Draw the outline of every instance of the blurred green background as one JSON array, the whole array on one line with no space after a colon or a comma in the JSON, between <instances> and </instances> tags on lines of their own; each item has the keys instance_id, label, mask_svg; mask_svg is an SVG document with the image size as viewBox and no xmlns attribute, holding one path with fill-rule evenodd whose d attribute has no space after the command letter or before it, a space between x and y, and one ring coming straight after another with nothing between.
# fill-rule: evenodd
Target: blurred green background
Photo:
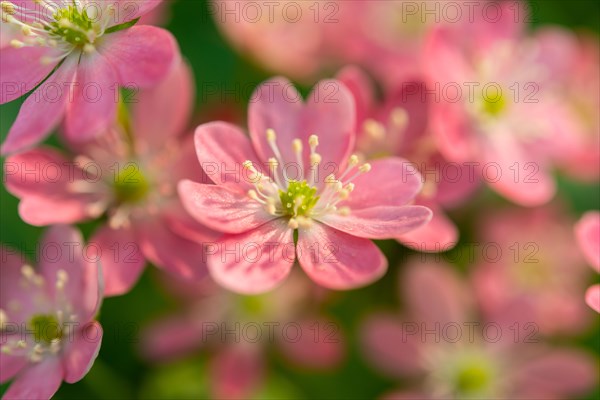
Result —
<instances>
[{"instance_id":1,"label":"blurred green background","mask_svg":"<svg viewBox=\"0 0 600 400\"><path fill-rule=\"evenodd\" d=\"M57 395L56 399L197 398L207 391L206 356L201 354L173 365L153 368L143 362L136 353L138 327L157 315L164 314L176 305L159 289L156 273L149 268L132 292L124 296L105 300L100 317L105 333L100 355L91 371L81 382L71 385L63 384ZM348 356L345 365L334 373L311 373L290 368L278 357L273 354L266 392L272 397L317 398L372 398L397 386L395 382L383 378L364 363L357 349L356 326L363 316L375 309L394 308L397 301L396 280L388 276L370 287L337 295L327 311L340 321L348 338ZM167 27L178 39L182 52L192 65L196 79L198 112L219 106L221 98L206 88L218 86L233 91L239 85L243 90L240 100L229 94L227 100L234 103L243 114L246 102L251 93L249 88L268 78L269 74L233 51L217 30L208 13L208 7L205 0L170 0L172 4L171 17ZM559 24L578 30L600 31L600 2L591 0L532 0L534 25ZM20 220L17 211L17 200L7 193L3 185L0 195L0 241L30 254L33 253L42 229L29 226ZM581 185L561 179L561 193L576 216L589 209L598 209L600 202L600 187ZM459 210L453 215L461 228L463 242L473 241L469 234L472 217L481 211L483 203L487 211L505 205L504 201L483 191L468 210ZM0 107L0 134L5 137L22 101L18 100ZM392 242L380 243L390 260L389 276L398 273L397 261L406 257L407 250ZM576 343L600 354L600 324L596 323L593 329ZM86 224L81 227L86 235L93 231L95 224ZM599 398L600 392L589 393L588 399ZM6 390L7 384L0 387L0 394ZM56 140L51 138L49 142L57 144Z\"/></svg>"}]
</instances>

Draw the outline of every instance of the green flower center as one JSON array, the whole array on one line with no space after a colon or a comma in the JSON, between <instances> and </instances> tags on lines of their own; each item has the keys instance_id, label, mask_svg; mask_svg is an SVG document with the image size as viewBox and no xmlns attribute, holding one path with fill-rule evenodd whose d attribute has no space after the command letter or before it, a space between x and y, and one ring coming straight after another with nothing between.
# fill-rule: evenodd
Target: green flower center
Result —
<instances>
[{"instance_id":1,"label":"green flower center","mask_svg":"<svg viewBox=\"0 0 600 400\"><path fill-rule=\"evenodd\" d=\"M505 97L502 93L502 91L496 91L490 90L485 92L483 96L482 103L483 109L485 113L491 116L496 117L502 113L507 107L507 102Z\"/></svg>"},{"instance_id":2,"label":"green flower center","mask_svg":"<svg viewBox=\"0 0 600 400\"><path fill-rule=\"evenodd\" d=\"M305 180L299 181L291 180L286 191L279 190L279 195L284 212L285 215L293 217L302 216L306 217L310 216L310 212L317 203L320 197L316 195L317 189L308 185L308 184Z\"/></svg>"},{"instance_id":3,"label":"green flower center","mask_svg":"<svg viewBox=\"0 0 600 400\"><path fill-rule=\"evenodd\" d=\"M34 337L36 342L42 342L51 343L53 340L62 338L62 330L56 318L52 315L47 315L42 314L38 315L35 315L31 320L29 324L31 329L34 333Z\"/></svg>"},{"instance_id":4,"label":"green flower center","mask_svg":"<svg viewBox=\"0 0 600 400\"><path fill-rule=\"evenodd\" d=\"M82 46L92 42L91 38L95 36L94 25L93 20L89 17L86 9L80 11L75 5L69 5L68 7L59 9L53 15L55 21L44 28L51 34L75 46Z\"/></svg>"},{"instance_id":5,"label":"green flower center","mask_svg":"<svg viewBox=\"0 0 600 400\"><path fill-rule=\"evenodd\" d=\"M114 192L118 202L121 203L136 203L146 198L146 197L150 190L150 186L148 181L137 165L133 163L129 163L116 175L114 183Z\"/></svg>"},{"instance_id":6,"label":"green flower center","mask_svg":"<svg viewBox=\"0 0 600 400\"><path fill-rule=\"evenodd\" d=\"M470 364L464 366L457 371L456 381L455 383L457 392L463 394L475 394L485 392L490 386L492 379L492 374L489 368L484 365L478 364Z\"/></svg>"}]
</instances>

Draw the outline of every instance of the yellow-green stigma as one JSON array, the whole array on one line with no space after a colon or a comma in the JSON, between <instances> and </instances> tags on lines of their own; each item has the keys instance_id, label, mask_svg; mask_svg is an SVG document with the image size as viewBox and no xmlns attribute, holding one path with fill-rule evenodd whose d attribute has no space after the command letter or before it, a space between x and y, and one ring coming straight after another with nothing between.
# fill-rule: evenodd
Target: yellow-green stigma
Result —
<instances>
[{"instance_id":1,"label":"yellow-green stigma","mask_svg":"<svg viewBox=\"0 0 600 400\"><path fill-rule=\"evenodd\" d=\"M144 199L150 191L150 187L149 183L137 165L133 164L129 164L117 174L114 184L114 191L116 198L119 203L137 203Z\"/></svg>"},{"instance_id":2,"label":"yellow-green stigma","mask_svg":"<svg viewBox=\"0 0 600 400\"><path fill-rule=\"evenodd\" d=\"M54 21L44 28L52 35L57 37L73 45L82 47L92 42L90 38L95 36L93 20L88 15L86 10L80 11L75 5L69 5L68 7L59 9L53 14Z\"/></svg>"},{"instance_id":3,"label":"yellow-green stigma","mask_svg":"<svg viewBox=\"0 0 600 400\"><path fill-rule=\"evenodd\" d=\"M33 332L34 336L36 342L41 342L50 343L55 340L60 340L62 337L62 330L56 318L52 315L47 315L41 314L39 315L35 315L31 320L29 324L30 328Z\"/></svg>"},{"instance_id":4,"label":"yellow-green stigma","mask_svg":"<svg viewBox=\"0 0 600 400\"><path fill-rule=\"evenodd\" d=\"M495 93L495 95L490 96L488 93L484 94L482 104L484 112L489 115L495 117L499 115L505 110L507 106L507 102L504 95L500 91Z\"/></svg>"},{"instance_id":5,"label":"yellow-green stigma","mask_svg":"<svg viewBox=\"0 0 600 400\"><path fill-rule=\"evenodd\" d=\"M317 203L320 197L316 195L317 189L308 185L307 180L300 181L290 180L286 191L279 190L279 195L284 212L285 215L293 217L301 216L306 217L310 216L310 212Z\"/></svg>"},{"instance_id":6,"label":"yellow-green stigma","mask_svg":"<svg viewBox=\"0 0 600 400\"><path fill-rule=\"evenodd\" d=\"M492 379L491 371L484 365L470 364L462 367L457 372L455 384L457 393L462 394L476 394L485 392L490 386Z\"/></svg>"}]
</instances>

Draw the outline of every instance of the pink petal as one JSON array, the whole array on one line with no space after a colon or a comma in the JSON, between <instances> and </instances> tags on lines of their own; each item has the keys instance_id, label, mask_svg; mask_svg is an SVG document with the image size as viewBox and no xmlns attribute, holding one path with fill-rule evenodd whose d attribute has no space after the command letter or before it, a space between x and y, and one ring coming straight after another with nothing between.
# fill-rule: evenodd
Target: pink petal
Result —
<instances>
[{"instance_id":1,"label":"pink petal","mask_svg":"<svg viewBox=\"0 0 600 400\"><path fill-rule=\"evenodd\" d=\"M111 5L119 7L115 10L116 17L114 20L114 25L134 20L150 12L163 2L167 4L168 0L117 0L109 2Z\"/></svg>"},{"instance_id":2,"label":"pink petal","mask_svg":"<svg viewBox=\"0 0 600 400\"><path fill-rule=\"evenodd\" d=\"M433 203L424 203L431 209L433 217L428 223L398 237L397 240L407 246L419 251L432 252L448 251L455 246L458 240L458 230L454 223L452 222L440 207Z\"/></svg>"},{"instance_id":3,"label":"pink petal","mask_svg":"<svg viewBox=\"0 0 600 400\"><path fill-rule=\"evenodd\" d=\"M369 362L381 371L392 377L413 376L422 373L420 342L421 336L417 326L416 331L413 323L403 323L395 317L388 315L373 315L362 324L360 335L363 352Z\"/></svg>"},{"instance_id":4,"label":"pink petal","mask_svg":"<svg viewBox=\"0 0 600 400\"><path fill-rule=\"evenodd\" d=\"M97 50L105 56L117 71L120 85L135 88L144 88L156 85L166 78L175 64L179 60L177 43L171 34L166 30L151 26L135 26L126 30L107 35L103 43Z\"/></svg>"},{"instance_id":5,"label":"pink petal","mask_svg":"<svg viewBox=\"0 0 600 400\"><path fill-rule=\"evenodd\" d=\"M172 232L184 238L200 244L212 242L216 241L221 235L221 233L215 231L201 224L192 218L185 210L177 198L172 205L165 208L162 213L166 224Z\"/></svg>"},{"instance_id":6,"label":"pink petal","mask_svg":"<svg viewBox=\"0 0 600 400\"><path fill-rule=\"evenodd\" d=\"M269 291L280 285L288 275L295 260L295 252L292 231L283 220L279 219L267 223L250 231L236 235L227 235L210 249L206 249L209 271L214 280L222 286L232 291L244 294L257 294Z\"/></svg>"},{"instance_id":7,"label":"pink petal","mask_svg":"<svg viewBox=\"0 0 600 400\"><path fill-rule=\"evenodd\" d=\"M593 267L600 273L600 212L587 212L578 222L575 227L575 232L579 247L590 264Z\"/></svg>"},{"instance_id":8,"label":"pink petal","mask_svg":"<svg viewBox=\"0 0 600 400\"><path fill-rule=\"evenodd\" d=\"M380 400L435 400L434 398L421 392L407 391L396 391L390 392L385 394L378 399Z\"/></svg>"},{"instance_id":9,"label":"pink petal","mask_svg":"<svg viewBox=\"0 0 600 400\"><path fill-rule=\"evenodd\" d=\"M598 378L598 366L596 361L586 353L569 350L552 350L546 352L542 355L519 366L514 371L516 379L515 385L520 396L531 398L571 398L593 388Z\"/></svg>"},{"instance_id":10,"label":"pink petal","mask_svg":"<svg viewBox=\"0 0 600 400\"><path fill-rule=\"evenodd\" d=\"M547 203L554 196L556 189L553 177L545 171L545 167L539 159L535 159L529 152L521 147L510 132L496 132L488 137L488 141L483 151L485 169L482 172L484 178L493 189L502 195L522 206L537 206ZM518 175L514 174L516 168Z\"/></svg>"},{"instance_id":11,"label":"pink petal","mask_svg":"<svg viewBox=\"0 0 600 400\"><path fill-rule=\"evenodd\" d=\"M349 90L338 81L332 80L321 81L312 91L305 103L291 83L284 78L276 78L261 85L254 93L248 112L250 136L255 149L261 160L266 160L274 155L266 139L266 129L274 129L277 135L277 144L281 152L284 163L296 163L296 157L292 148L292 140L299 139L304 143L304 166L309 165L308 153L309 155L308 139L311 134L318 134L320 143L317 151L322 157L322 165L340 169L344 168L354 144L354 134L356 119L355 103Z\"/></svg>"},{"instance_id":12,"label":"pink petal","mask_svg":"<svg viewBox=\"0 0 600 400\"><path fill-rule=\"evenodd\" d=\"M21 356L12 356L0 351L0 384L4 383L16 376L23 368L27 366L29 362L27 357ZM4 336L2 340L6 340ZM7 335L4 332L3 335Z\"/></svg>"},{"instance_id":13,"label":"pink petal","mask_svg":"<svg viewBox=\"0 0 600 400\"><path fill-rule=\"evenodd\" d=\"M83 171L68 160L59 152L48 147L42 147L10 157L5 162L4 167L7 191L20 198L19 211L21 218L29 224L39 226L54 224L65 224L83 221L91 216L89 212L90 205L101 200L102 194L79 194L72 191L71 186L75 181L86 181Z\"/></svg>"},{"instance_id":14,"label":"pink petal","mask_svg":"<svg viewBox=\"0 0 600 400\"><path fill-rule=\"evenodd\" d=\"M171 316L158 321L143 329L140 343L142 356L146 359L157 362L163 362L185 357L194 352L203 345L202 330L197 328L198 322L189 316Z\"/></svg>"},{"instance_id":15,"label":"pink petal","mask_svg":"<svg viewBox=\"0 0 600 400\"><path fill-rule=\"evenodd\" d=\"M259 350L253 347L246 347L242 345L234 345L225 348L218 353L212 363L210 370L212 386L212 391L214 398L223 399L241 399L250 398L252 394L257 391L263 378L264 370L263 360Z\"/></svg>"},{"instance_id":16,"label":"pink petal","mask_svg":"<svg viewBox=\"0 0 600 400\"><path fill-rule=\"evenodd\" d=\"M589 306L597 312L600 313L600 285L594 285L588 289L585 296L586 302Z\"/></svg>"},{"instance_id":17,"label":"pink petal","mask_svg":"<svg viewBox=\"0 0 600 400\"><path fill-rule=\"evenodd\" d=\"M189 121L194 103L195 85L191 68L182 60L170 73L166 79L154 88L141 91L132 107L131 114L133 130L136 134L138 140L143 142L146 147L153 149L160 149L166 141L183 133Z\"/></svg>"},{"instance_id":18,"label":"pink petal","mask_svg":"<svg viewBox=\"0 0 600 400\"><path fill-rule=\"evenodd\" d=\"M55 225L47 229L40 243L40 250L39 271L44 278L46 283L45 287L52 298L57 299L56 284L60 270L67 273L67 279L62 290L66 299L75 308L79 323L86 323L95 315L102 300L102 282L99 278L98 262L93 254L93 249L88 247L79 231L67 225Z\"/></svg>"},{"instance_id":19,"label":"pink petal","mask_svg":"<svg viewBox=\"0 0 600 400\"><path fill-rule=\"evenodd\" d=\"M360 129L362 124L369 116L375 100L375 96L373 92L373 88L370 80L366 73L356 66L347 66L337 73L336 78L349 89L353 96L356 104L357 124L357 133Z\"/></svg>"},{"instance_id":20,"label":"pink petal","mask_svg":"<svg viewBox=\"0 0 600 400\"><path fill-rule=\"evenodd\" d=\"M0 96L0 105L16 99L24 95L35 88L40 82L50 74L56 65L54 64L45 64L40 61L43 56L52 56L52 51L44 47L26 47L18 49L11 46L1 48L0 67L1 74L0 81L0 87L2 88ZM6 34L4 30L6 25L2 24L2 35Z\"/></svg>"},{"instance_id":21,"label":"pink petal","mask_svg":"<svg viewBox=\"0 0 600 400\"><path fill-rule=\"evenodd\" d=\"M295 321L301 328L302 333L297 340L288 340L284 339L276 342L279 348L288 360L296 366L317 370L329 369L334 368L341 363L345 355L344 342L344 338L339 324L322 317L317 317L312 319L307 318Z\"/></svg>"},{"instance_id":22,"label":"pink petal","mask_svg":"<svg viewBox=\"0 0 600 400\"><path fill-rule=\"evenodd\" d=\"M6 154L24 150L42 140L56 127L63 117L70 94L71 83L75 80L75 75L77 59L72 56L67 58L54 74L53 74L27 98L21 107L16 120L12 126L6 139L2 146L2 154Z\"/></svg>"},{"instance_id":23,"label":"pink petal","mask_svg":"<svg viewBox=\"0 0 600 400\"><path fill-rule=\"evenodd\" d=\"M246 232L261 225L277 217L268 214L261 204L249 198L246 193L234 189L229 186L205 185L187 181L181 181L178 187L180 198L187 212L199 222L216 231L232 234Z\"/></svg>"},{"instance_id":24,"label":"pink petal","mask_svg":"<svg viewBox=\"0 0 600 400\"><path fill-rule=\"evenodd\" d=\"M113 67L101 53L94 53L93 55L81 57L78 67L73 100L69 102L66 115L65 126L65 133L67 140L75 142L84 142L106 132L115 121L117 105L115 94L117 90L117 78Z\"/></svg>"},{"instance_id":25,"label":"pink petal","mask_svg":"<svg viewBox=\"0 0 600 400\"><path fill-rule=\"evenodd\" d=\"M139 278L144 268L146 262L143 256L135 235L131 229L113 229L106 225L96 231L90 240L89 247L98 251L93 257L100 257L105 285L105 296L114 296L123 294L129 291L135 284Z\"/></svg>"},{"instance_id":26,"label":"pink petal","mask_svg":"<svg viewBox=\"0 0 600 400\"><path fill-rule=\"evenodd\" d=\"M207 276L207 270L205 256L205 246L215 242L199 243L188 240L178 235L169 229L162 218L156 218L153 220L137 221L136 225L136 230L140 239L141 251L147 259L157 266L162 268L183 278L193 280L200 280Z\"/></svg>"},{"instance_id":27,"label":"pink petal","mask_svg":"<svg viewBox=\"0 0 600 400\"><path fill-rule=\"evenodd\" d=\"M401 207L375 207L353 211L349 216L344 216L337 214L332 214L319 218L320 221L333 228L358 237L374 239L390 239L416 229L423 229L428 223L432 217L432 212L428 208L421 206L405 206Z\"/></svg>"},{"instance_id":28,"label":"pink petal","mask_svg":"<svg viewBox=\"0 0 600 400\"><path fill-rule=\"evenodd\" d=\"M34 302L30 291L23 291L20 283L23 278L21 270L23 265L32 265L24 256L14 249L0 245L0 254L1 258L0 269L0 307L7 315L8 321L12 323L21 323L29 321L31 315L36 312L37 308ZM19 306L17 309L8 306L14 302L18 302Z\"/></svg>"},{"instance_id":29,"label":"pink petal","mask_svg":"<svg viewBox=\"0 0 600 400\"><path fill-rule=\"evenodd\" d=\"M382 277L387 269L387 260L377 246L369 240L349 235L318 223L314 223L312 227L299 230L297 251L300 264L309 277L318 284L327 288L339 290L352 289L368 285Z\"/></svg>"},{"instance_id":30,"label":"pink petal","mask_svg":"<svg viewBox=\"0 0 600 400\"><path fill-rule=\"evenodd\" d=\"M245 171L242 165L246 160L252 161L256 169L268 172L258 160L250 142L245 134L238 128L231 124L223 122L212 122L198 127L195 134L195 145L200 165L210 179L218 184L231 183L238 184L246 190L250 189L253 185Z\"/></svg>"},{"instance_id":31,"label":"pink petal","mask_svg":"<svg viewBox=\"0 0 600 400\"><path fill-rule=\"evenodd\" d=\"M63 369L58 358L54 356L46 358L40 363L30 365L21 372L9 387L4 394L3 399L8 400L38 399L50 399L56 392L62 383L63 375Z\"/></svg>"},{"instance_id":32,"label":"pink petal","mask_svg":"<svg viewBox=\"0 0 600 400\"><path fill-rule=\"evenodd\" d=\"M471 302L468 289L465 283L461 281L450 265L433 261L433 256L427 256L427 262L417 256L406 267L406 272L401 281L401 289L405 296L413 317L431 326L436 323L443 325L447 323L461 323L466 320L470 313Z\"/></svg>"},{"instance_id":33,"label":"pink petal","mask_svg":"<svg viewBox=\"0 0 600 400\"><path fill-rule=\"evenodd\" d=\"M362 174L353 181L355 188L348 200L340 204L345 206L349 206L353 212L374 207L392 207L403 206L413 201L416 196L422 188L422 179L421 175L413 164L405 160L396 157L376 160L371 163L372 168L370 172Z\"/></svg>"},{"instance_id":34,"label":"pink petal","mask_svg":"<svg viewBox=\"0 0 600 400\"><path fill-rule=\"evenodd\" d=\"M81 330L75 332L71 340L68 344L63 359L63 366L65 373L64 380L68 383L74 383L82 379L90 370L99 352L103 334L102 328L98 322L93 322L83 326Z\"/></svg>"}]
</instances>

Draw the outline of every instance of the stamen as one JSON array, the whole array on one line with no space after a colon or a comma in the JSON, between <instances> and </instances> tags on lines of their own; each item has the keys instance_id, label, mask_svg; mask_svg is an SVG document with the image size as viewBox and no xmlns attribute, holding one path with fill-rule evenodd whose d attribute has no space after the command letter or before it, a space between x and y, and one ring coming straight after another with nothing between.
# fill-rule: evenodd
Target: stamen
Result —
<instances>
[{"instance_id":1,"label":"stamen","mask_svg":"<svg viewBox=\"0 0 600 400\"><path fill-rule=\"evenodd\" d=\"M9 323L8 322L8 317L4 310L2 309L0 309L0 331L4 329L5 324Z\"/></svg>"},{"instance_id":2,"label":"stamen","mask_svg":"<svg viewBox=\"0 0 600 400\"><path fill-rule=\"evenodd\" d=\"M68 281L68 275L66 271L62 269L58 270L57 273L56 290L63 290L65 285Z\"/></svg>"},{"instance_id":3,"label":"stamen","mask_svg":"<svg viewBox=\"0 0 600 400\"><path fill-rule=\"evenodd\" d=\"M296 229L298 229L299 225L299 224L296 218L291 218L288 222L288 227L295 230Z\"/></svg>"},{"instance_id":4,"label":"stamen","mask_svg":"<svg viewBox=\"0 0 600 400\"><path fill-rule=\"evenodd\" d=\"M404 130L407 126L409 122L409 114L404 108L398 107L393 109L390 115L390 120L392 124L396 129L400 130Z\"/></svg>"},{"instance_id":5,"label":"stamen","mask_svg":"<svg viewBox=\"0 0 600 400\"><path fill-rule=\"evenodd\" d=\"M386 131L384 126L379 122L372 119L368 119L364 122L363 127L364 131L373 139L379 141L384 139Z\"/></svg>"}]
</instances>

